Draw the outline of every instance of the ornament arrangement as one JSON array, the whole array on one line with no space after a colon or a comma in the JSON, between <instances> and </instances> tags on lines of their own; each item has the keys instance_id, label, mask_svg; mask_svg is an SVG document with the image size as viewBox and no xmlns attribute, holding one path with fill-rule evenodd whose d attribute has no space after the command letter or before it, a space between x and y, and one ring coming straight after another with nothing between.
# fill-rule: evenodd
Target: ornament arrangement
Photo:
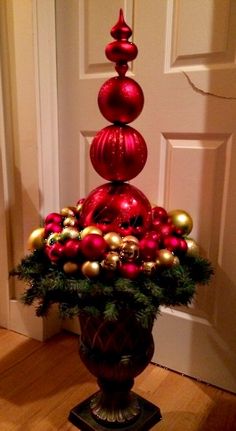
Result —
<instances>
[{"instance_id":1,"label":"ornament arrangement","mask_svg":"<svg viewBox=\"0 0 236 431\"><path fill-rule=\"evenodd\" d=\"M108 44L106 51L107 58L114 63L118 76L111 78L102 85L98 97L98 103L101 113L112 124L99 131L93 139L90 149L90 156L92 164L97 173L108 181L95 189L85 198L80 199L75 206L69 206L58 212L50 213L45 219L43 225L32 232L28 241L31 254L25 257L13 273L30 284L23 297L24 303L31 304L37 299L37 315L44 315L53 301L59 303L60 312L64 315L73 315L85 311L94 315L102 315L109 319L116 319L122 309L130 309L144 327L157 314L160 305L189 304L195 291L196 284L208 282L213 272L210 262L200 256L198 243L190 236L193 225L192 217L183 208L169 211L158 205L152 206L145 195L137 188L127 182L137 176L144 168L147 158L147 146L142 135L128 124L137 118L141 112L144 104L144 98L142 90L138 83L125 75L128 69L127 63L135 59L138 51L136 45L128 40L133 32L125 22L121 10L118 22L111 30L111 34L115 41Z\"/></svg>"}]
</instances>

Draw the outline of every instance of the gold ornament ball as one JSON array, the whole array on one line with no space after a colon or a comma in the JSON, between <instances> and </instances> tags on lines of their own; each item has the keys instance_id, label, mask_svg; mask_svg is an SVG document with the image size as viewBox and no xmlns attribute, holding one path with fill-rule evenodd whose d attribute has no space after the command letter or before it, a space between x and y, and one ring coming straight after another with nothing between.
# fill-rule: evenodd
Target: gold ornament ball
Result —
<instances>
[{"instance_id":1,"label":"gold ornament ball","mask_svg":"<svg viewBox=\"0 0 236 431\"><path fill-rule=\"evenodd\" d=\"M116 270L119 264L120 260L119 255L117 252L111 251L112 252L108 252L105 259L102 261L101 266L105 269L114 271L115 270Z\"/></svg>"},{"instance_id":2,"label":"gold ornament ball","mask_svg":"<svg viewBox=\"0 0 236 431\"><path fill-rule=\"evenodd\" d=\"M98 262L94 261L87 261L85 262L84 262L81 268L83 275L89 278L93 278L99 275L100 271L100 266Z\"/></svg>"},{"instance_id":3,"label":"gold ornament ball","mask_svg":"<svg viewBox=\"0 0 236 431\"><path fill-rule=\"evenodd\" d=\"M157 266L167 267L171 267L173 265L174 261L174 256L169 250L165 249L162 249L158 251L157 256L157 260L156 262Z\"/></svg>"},{"instance_id":4,"label":"gold ornament ball","mask_svg":"<svg viewBox=\"0 0 236 431\"><path fill-rule=\"evenodd\" d=\"M176 255L175 257L174 255L173 266L177 266L180 265L180 261L178 257Z\"/></svg>"},{"instance_id":5,"label":"gold ornament ball","mask_svg":"<svg viewBox=\"0 0 236 431\"><path fill-rule=\"evenodd\" d=\"M30 250L38 249L43 248L43 247L45 243L44 234L45 236L45 229L43 228L38 228L34 230L33 230L28 239L27 248Z\"/></svg>"},{"instance_id":6,"label":"gold ornament ball","mask_svg":"<svg viewBox=\"0 0 236 431\"><path fill-rule=\"evenodd\" d=\"M72 216L69 216L65 218L63 222L63 224L65 227L68 226L75 227L77 223L77 222L76 218Z\"/></svg>"},{"instance_id":7,"label":"gold ornament ball","mask_svg":"<svg viewBox=\"0 0 236 431\"><path fill-rule=\"evenodd\" d=\"M66 238L74 239L78 239L80 238L80 234L78 230L78 229L69 226L64 228L63 229L61 233L62 239L68 239Z\"/></svg>"},{"instance_id":8,"label":"gold ornament ball","mask_svg":"<svg viewBox=\"0 0 236 431\"><path fill-rule=\"evenodd\" d=\"M139 255L139 247L137 243L135 242L122 242L120 248L120 256L122 260L126 261L130 261L130 262L135 260L138 259Z\"/></svg>"},{"instance_id":9,"label":"gold ornament ball","mask_svg":"<svg viewBox=\"0 0 236 431\"><path fill-rule=\"evenodd\" d=\"M81 211L83 204L84 203L79 203L76 207L76 211L79 212Z\"/></svg>"},{"instance_id":10,"label":"gold ornament ball","mask_svg":"<svg viewBox=\"0 0 236 431\"><path fill-rule=\"evenodd\" d=\"M121 241L121 237L118 233L114 232L110 232L106 234L105 233L104 238L105 240L109 246L110 249L112 250L116 250L120 247Z\"/></svg>"},{"instance_id":11,"label":"gold ornament ball","mask_svg":"<svg viewBox=\"0 0 236 431\"><path fill-rule=\"evenodd\" d=\"M80 232L81 238L82 240L86 235L91 234L95 234L102 235L102 231L98 228L95 226L88 226L85 228Z\"/></svg>"},{"instance_id":12,"label":"gold ornament ball","mask_svg":"<svg viewBox=\"0 0 236 431\"><path fill-rule=\"evenodd\" d=\"M73 216L71 217L75 216L76 210L76 208L74 207L64 207L66 208L62 208L60 212L61 214L62 215L66 217Z\"/></svg>"},{"instance_id":13,"label":"gold ornament ball","mask_svg":"<svg viewBox=\"0 0 236 431\"><path fill-rule=\"evenodd\" d=\"M145 263L144 261L141 267L142 274L143 273L148 276L152 276L155 272L156 268L156 262L150 261L146 261Z\"/></svg>"},{"instance_id":14,"label":"gold ornament ball","mask_svg":"<svg viewBox=\"0 0 236 431\"><path fill-rule=\"evenodd\" d=\"M138 237L137 239L136 237L132 235L128 235L124 237L123 237L121 242L123 243L128 242L133 242L137 244L139 243Z\"/></svg>"},{"instance_id":15,"label":"gold ornament ball","mask_svg":"<svg viewBox=\"0 0 236 431\"><path fill-rule=\"evenodd\" d=\"M71 262L70 261L66 262L63 266L63 269L65 273L70 274L76 273L77 272L79 268L78 264L74 263L76 262Z\"/></svg>"},{"instance_id":16,"label":"gold ornament ball","mask_svg":"<svg viewBox=\"0 0 236 431\"><path fill-rule=\"evenodd\" d=\"M174 226L179 229L183 235L188 235L191 231L193 227L193 221L191 216L186 211L179 209L175 209L177 210L170 211L168 214L169 218L170 218Z\"/></svg>"},{"instance_id":17,"label":"gold ornament ball","mask_svg":"<svg viewBox=\"0 0 236 431\"><path fill-rule=\"evenodd\" d=\"M47 245L51 246L52 245L62 239L62 237L60 233L51 233L48 237L46 241Z\"/></svg>"},{"instance_id":18,"label":"gold ornament ball","mask_svg":"<svg viewBox=\"0 0 236 431\"><path fill-rule=\"evenodd\" d=\"M199 255L200 249L199 251L199 246L196 241L192 238L185 238L185 239L187 243L187 256L191 256L195 257Z\"/></svg>"}]
</instances>

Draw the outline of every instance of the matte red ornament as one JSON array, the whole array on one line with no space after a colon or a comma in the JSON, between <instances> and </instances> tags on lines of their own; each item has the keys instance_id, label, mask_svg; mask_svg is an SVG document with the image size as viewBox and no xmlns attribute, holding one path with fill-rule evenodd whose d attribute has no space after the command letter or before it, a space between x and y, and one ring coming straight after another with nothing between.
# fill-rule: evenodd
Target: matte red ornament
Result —
<instances>
[{"instance_id":1,"label":"matte red ornament","mask_svg":"<svg viewBox=\"0 0 236 431\"><path fill-rule=\"evenodd\" d=\"M121 275L122 276L129 279L136 279L138 276L140 272L140 268L137 264L129 262L124 262L126 263L122 263L119 268L119 271Z\"/></svg>"},{"instance_id":2,"label":"matte red ornament","mask_svg":"<svg viewBox=\"0 0 236 431\"><path fill-rule=\"evenodd\" d=\"M81 221L84 227L94 225L101 229L103 233L112 232L116 232L122 234L120 236L133 235L139 238L144 236L149 229L151 224L151 206L145 195L137 188L129 184L107 183L100 186L91 192L85 201L81 210Z\"/></svg>"},{"instance_id":3,"label":"matte red ornament","mask_svg":"<svg viewBox=\"0 0 236 431\"><path fill-rule=\"evenodd\" d=\"M85 236L81 242L81 251L84 256L85 257L90 260L99 260L103 258L106 250L107 248L107 244L105 240L101 235L97 234L89 234Z\"/></svg>"},{"instance_id":4,"label":"matte red ornament","mask_svg":"<svg viewBox=\"0 0 236 431\"><path fill-rule=\"evenodd\" d=\"M98 132L92 142L90 149L90 157L94 168L104 179L111 181L127 181L132 179L138 175L142 171L147 159L147 146L141 134L129 126L119 126L113 125L105 128Z\"/></svg>"},{"instance_id":5,"label":"matte red ornament","mask_svg":"<svg viewBox=\"0 0 236 431\"><path fill-rule=\"evenodd\" d=\"M111 36L115 39L120 40L125 39L123 40L128 40L132 34L132 30L126 23L124 19L123 11L121 8L118 21L112 28L110 32Z\"/></svg>"},{"instance_id":6,"label":"matte red ornament","mask_svg":"<svg viewBox=\"0 0 236 431\"><path fill-rule=\"evenodd\" d=\"M45 219L45 224L53 223L57 223L58 224L62 223L64 217L60 214L55 212L48 214Z\"/></svg>"},{"instance_id":7,"label":"matte red ornament","mask_svg":"<svg viewBox=\"0 0 236 431\"><path fill-rule=\"evenodd\" d=\"M102 86L99 92L98 97L98 102L99 108L102 114L109 122L114 123L124 124L129 123L136 119L142 111L144 103L144 97L143 92L141 88L137 82L130 78L126 77L119 77L114 77L106 81Z\"/></svg>"},{"instance_id":8,"label":"matte red ornament","mask_svg":"<svg viewBox=\"0 0 236 431\"><path fill-rule=\"evenodd\" d=\"M111 42L111 43L107 45L105 52L107 58L111 61L117 63L126 63L135 59L138 53L138 50L135 44L122 40L123 41L119 41Z\"/></svg>"}]
</instances>

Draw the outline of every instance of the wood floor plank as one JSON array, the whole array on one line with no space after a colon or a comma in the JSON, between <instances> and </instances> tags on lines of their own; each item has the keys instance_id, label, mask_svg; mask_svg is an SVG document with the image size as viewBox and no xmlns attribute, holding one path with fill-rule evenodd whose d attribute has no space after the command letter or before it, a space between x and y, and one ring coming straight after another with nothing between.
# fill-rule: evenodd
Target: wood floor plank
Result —
<instances>
[{"instance_id":1,"label":"wood floor plank","mask_svg":"<svg viewBox=\"0 0 236 431\"><path fill-rule=\"evenodd\" d=\"M78 431L67 419L70 410L97 390L96 380L87 370L81 362L78 353L78 338L72 334L63 333L46 342L42 343L12 332L0 329L0 431ZM236 396L157 366L150 364L141 375L136 378L134 389L137 393L160 407L163 419L151 429L155 431L236 431Z\"/></svg>"}]
</instances>

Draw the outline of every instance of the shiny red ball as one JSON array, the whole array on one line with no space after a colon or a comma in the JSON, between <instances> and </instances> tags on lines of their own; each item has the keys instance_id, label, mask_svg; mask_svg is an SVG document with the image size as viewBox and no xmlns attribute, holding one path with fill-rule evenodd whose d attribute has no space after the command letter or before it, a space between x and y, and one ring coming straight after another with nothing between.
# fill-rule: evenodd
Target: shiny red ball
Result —
<instances>
[{"instance_id":1,"label":"shiny red ball","mask_svg":"<svg viewBox=\"0 0 236 431\"><path fill-rule=\"evenodd\" d=\"M94 225L101 229L103 233L112 232L117 232L122 236L133 235L139 238L144 236L149 229L151 224L151 207L149 202L145 195L137 188L125 183L105 183L92 191L86 199L81 210L81 222L84 227Z\"/></svg>"},{"instance_id":2,"label":"shiny red ball","mask_svg":"<svg viewBox=\"0 0 236 431\"><path fill-rule=\"evenodd\" d=\"M57 242L58 243L55 243L51 246L46 248L46 252L50 260L55 263L57 262L64 257L64 246L61 244Z\"/></svg>"},{"instance_id":3,"label":"shiny red ball","mask_svg":"<svg viewBox=\"0 0 236 431\"><path fill-rule=\"evenodd\" d=\"M167 222L168 218L168 214L166 210L162 207L158 206L156 206L152 208L152 214L153 220L160 220L163 224L163 222Z\"/></svg>"},{"instance_id":4,"label":"shiny red ball","mask_svg":"<svg viewBox=\"0 0 236 431\"><path fill-rule=\"evenodd\" d=\"M147 159L147 147L142 135L133 128L129 126L123 126L113 125L105 128L98 132L92 142L90 149L90 156L94 169L104 178L109 181L127 181L132 179L138 175L142 171Z\"/></svg>"},{"instance_id":5,"label":"shiny red ball","mask_svg":"<svg viewBox=\"0 0 236 431\"><path fill-rule=\"evenodd\" d=\"M103 84L99 92L98 97L98 102L99 108L102 114L109 122L114 123L124 124L129 123L133 121L138 117L141 112L143 108L144 102L144 97L143 92L141 88L137 82L130 78L126 77L122 77L118 76L110 79Z\"/></svg>"},{"instance_id":6,"label":"shiny red ball","mask_svg":"<svg viewBox=\"0 0 236 431\"><path fill-rule=\"evenodd\" d=\"M81 242L81 251L84 257L90 260L98 260L102 259L104 255L107 248L107 244L105 240L101 235L95 234L89 234L85 236Z\"/></svg>"},{"instance_id":7,"label":"shiny red ball","mask_svg":"<svg viewBox=\"0 0 236 431\"><path fill-rule=\"evenodd\" d=\"M62 226L60 224L56 223L49 223L45 225L45 233L44 235L46 239L51 233L60 233L62 230Z\"/></svg>"},{"instance_id":8,"label":"shiny red ball","mask_svg":"<svg viewBox=\"0 0 236 431\"><path fill-rule=\"evenodd\" d=\"M163 240L163 244L165 248L174 253L178 251L180 246L180 238L171 235L167 235Z\"/></svg>"},{"instance_id":9,"label":"shiny red ball","mask_svg":"<svg viewBox=\"0 0 236 431\"><path fill-rule=\"evenodd\" d=\"M122 277L130 279L132 279L132 280L137 278L140 272L140 267L137 265L133 263L127 262L123 263L122 263L119 268L119 271Z\"/></svg>"},{"instance_id":10,"label":"shiny red ball","mask_svg":"<svg viewBox=\"0 0 236 431\"><path fill-rule=\"evenodd\" d=\"M159 244L161 237L160 233L156 232L158 231L152 230L148 232L147 232L145 236L145 238L151 239L155 241L157 245L158 244Z\"/></svg>"},{"instance_id":11,"label":"shiny red ball","mask_svg":"<svg viewBox=\"0 0 236 431\"><path fill-rule=\"evenodd\" d=\"M58 224L62 223L63 219L63 216L61 214L54 212L49 214L48 214L45 219L45 224L54 223Z\"/></svg>"},{"instance_id":12,"label":"shiny red ball","mask_svg":"<svg viewBox=\"0 0 236 431\"><path fill-rule=\"evenodd\" d=\"M67 240L64 246L64 252L66 257L70 259L74 259L74 258L78 257L80 251L81 245L81 241L74 239L70 239L68 240Z\"/></svg>"},{"instance_id":13,"label":"shiny red ball","mask_svg":"<svg viewBox=\"0 0 236 431\"><path fill-rule=\"evenodd\" d=\"M161 238L163 238L167 236L172 234L173 232L173 226L171 224L167 223L164 223L158 226L158 230L157 230L161 236Z\"/></svg>"},{"instance_id":14,"label":"shiny red ball","mask_svg":"<svg viewBox=\"0 0 236 431\"><path fill-rule=\"evenodd\" d=\"M139 254L141 259L145 261L155 261L157 250L157 242L153 239L149 239L151 238L144 237L139 243Z\"/></svg>"}]
</instances>

